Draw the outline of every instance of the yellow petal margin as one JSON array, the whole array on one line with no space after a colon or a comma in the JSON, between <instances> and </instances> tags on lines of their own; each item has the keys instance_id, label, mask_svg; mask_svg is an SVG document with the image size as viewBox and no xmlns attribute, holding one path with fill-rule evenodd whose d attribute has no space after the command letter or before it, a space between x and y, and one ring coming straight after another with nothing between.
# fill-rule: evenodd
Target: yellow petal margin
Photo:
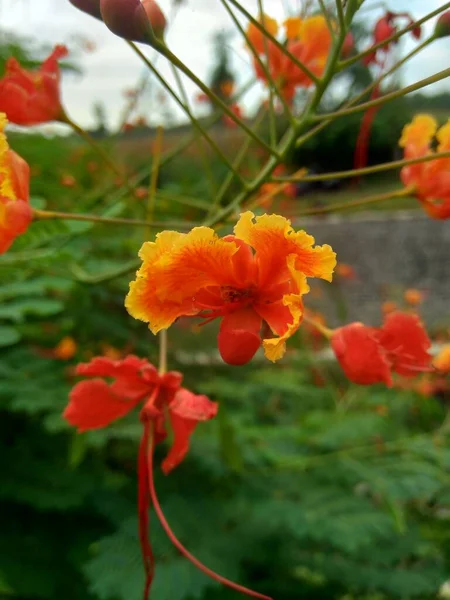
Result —
<instances>
[{"instance_id":1,"label":"yellow petal margin","mask_svg":"<svg viewBox=\"0 0 450 600\"><path fill-rule=\"evenodd\" d=\"M400 147L406 147L407 145L411 145L419 147L429 146L437 130L437 122L431 115L425 114L417 114L411 122L403 128L402 135L399 142Z\"/></svg>"}]
</instances>

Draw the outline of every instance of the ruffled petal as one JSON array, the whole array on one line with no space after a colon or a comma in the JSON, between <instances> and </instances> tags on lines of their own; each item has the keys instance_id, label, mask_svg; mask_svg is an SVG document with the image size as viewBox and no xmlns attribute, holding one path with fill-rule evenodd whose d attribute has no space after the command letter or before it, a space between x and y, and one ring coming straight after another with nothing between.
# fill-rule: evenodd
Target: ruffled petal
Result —
<instances>
[{"instance_id":1,"label":"ruffled petal","mask_svg":"<svg viewBox=\"0 0 450 600\"><path fill-rule=\"evenodd\" d=\"M211 419L216 416L218 409L218 404L211 401L206 395L196 395L183 387L178 392L169 407L169 414L174 437L173 443L167 456L162 463L162 469L165 474L169 473L173 469L183 460L187 453L189 448L189 439L195 428L199 422Z\"/></svg>"},{"instance_id":2,"label":"ruffled petal","mask_svg":"<svg viewBox=\"0 0 450 600\"><path fill-rule=\"evenodd\" d=\"M80 382L74 386L69 397L69 402L63 414L64 418L73 426L77 427L79 432L105 427L115 420L124 416L136 406L137 402L129 401L120 398L116 396L106 382L100 379L93 379Z\"/></svg>"},{"instance_id":3,"label":"ruffled petal","mask_svg":"<svg viewBox=\"0 0 450 600\"><path fill-rule=\"evenodd\" d=\"M425 114L419 114L414 117L413 121L404 127L402 133L399 143L400 146L404 148L411 146L417 148L427 148L429 147L437 129L437 122L431 115Z\"/></svg>"},{"instance_id":4,"label":"ruffled petal","mask_svg":"<svg viewBox=\"0 0 450 600\"><path fill-rule=\"evenodd\" d=\"M195 294L206 287L213 286L239 286L234 256L238 253L239 247L233 242L220 239L213 230L205 227L197 227L187 234L172 232L164 232L158 235L155 242L143 244L140 255L144 263L137 274L137 279L130 284L130 291L126 299L126 308L133 317L147 322L154 333L169 326L178 316L195 314L203 310L195 306Z\"/></svg>"},{"instance_id":5,"label":"ruffled petal","mask_svg":"<svg viewBox=\"0 0 450 600\"><path fill-rule=\"evenodd\" d=\"M289 220L279 215L264 215L255 218L253 213L249 211L243 214L234 229L236 237L244 241L255 249L259 273L259 286L263 287L289 278L289 270L287 264L288 255L295 254L295 269L308 277L318 277L330 281L336 262L336 255L328 245L314 247L314 238L303 231L295 232L292 228Z\"/></svg>"}]
</instances>

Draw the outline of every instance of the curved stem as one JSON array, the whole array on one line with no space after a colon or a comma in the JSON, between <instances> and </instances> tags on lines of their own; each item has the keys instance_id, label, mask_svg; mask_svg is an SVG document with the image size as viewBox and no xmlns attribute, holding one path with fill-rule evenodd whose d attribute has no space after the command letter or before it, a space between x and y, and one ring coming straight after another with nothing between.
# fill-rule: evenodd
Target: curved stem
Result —
<instances>
[{"instance_id":1,"label":"curved stem","mask_svg":"<svg viewBox=\"0 0 450 600\"><path fill-rule=\"evenodd\" d=\"M295 214L295 217L310 215L318 215L336 211L350 209L376 203L395 198L402 198L411 195L414 191L414 187L408 187L377 195L349 202L332 204L324 207L307 209Z\"/></svg>"},{"instance_id":2,"label":"curved stem","mask_svg":"<svg viewBox=\"0 0 450 600\"><path fill-rule=\"evenodd\" d=\"M233 582L209 569L187 550L174 534L164 515L158 500L156 493L153 476L153 448L149 446L148 455L148 464L149 486L150 498L157 516L166 534L172 543L182 555L186 558L197 568L214 580L240 593L263 600L273 600L268 596L264 595Z\"/></svg>"},{"instance_id":3,"label":"curved stem","mask_svg":"<svg viewBox=\"0 0 450 600\"><path fill-rule=\"evenodd\" d=\"M352 178L358 176L368 175L404 167L405 166L427 162L444 158L450 158L450 151L430 154L419 157L394 161L387 163L383 163L369 167L359 169L343 171L332 172L319 175L297 175L282 177L273 177L271 180L278 183L286 183L300 181L313 182L337 179Z\"/></svg>"},{"instance_id":4,"label":"curved stem","mask_svg":"<svg viewBox=\"0 0 450 600\"><path fill-rule=\"evenodd\" d=\"M319 121L338 118L366 110L372 107L378 106L385 103L413 92L450 76L450 67L439 72L416 83L401 89L384 95L374 100L363 103L353 107L319 115L312 117L312 121Z\"/></svg>"}]
</instances>

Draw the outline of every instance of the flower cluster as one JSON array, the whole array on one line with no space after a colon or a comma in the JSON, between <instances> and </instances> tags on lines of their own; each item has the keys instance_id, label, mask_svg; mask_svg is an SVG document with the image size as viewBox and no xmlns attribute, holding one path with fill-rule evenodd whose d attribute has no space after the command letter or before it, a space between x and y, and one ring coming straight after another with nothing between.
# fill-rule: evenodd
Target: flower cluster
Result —
<instances>
[{"instance_id":1,"label":"flower cluster","mask_svg":"<svg viewBox=\"0 0 450 600\"><path fill-rule=\"evenodd\" d=\"M209 227L196 227L188 235L168 230L158 234L155 242L145 242L139 253L143 263L126 299L126 306L131 316L149 323L149 327L155 334L168 327L180 316L199 316L207 322L217 318L222 318L218 340L219 351L225 362L239 366L250 361L262 343L267 357L274 362L284 355L286 340L292 336L300 325L303 313L303 295L308 292L307 277L317 277L330 281L336 261L335 254L329 245L314 246L314 238L303 231L295 232L286 218L276 215L264 215L255 219L253 213L245 212L234 228L234 234L221 238Z\"/></svg>"},{"instance_id":2,"label":"flower cluster","mask_svg":"<svg viewBox=\"0 0 450 600\"><path fill-rule=\"evenodd\" d=\"M441 158L403 167L401 171L402 182L412 190L429 216L436 219L450 219L450 158ZM436 119L429 115L421 114L415 116L412 122L404 127L399 144L404 150L405 159L413 159L433 155L432 147L433 139L437 140L437 152L450 151L450 120L438 130Z\"/></svg>"},{"instance_id":3,"label":"flower cluster","mask_svg":"<svg viewBox=\"0 0 450 600\"><path fill-rule=\"evenodd\" d=\"M270 39L255 24L250 24L247 30L247 36L251 44L251 49L259 55L260 61L253 57L253 64L257 77L263 81L267 82L267 75L260 62L264 63L272 79L286 100L292 101L297 87L308 87L313 83L307 72L291 61L293 57L306 66L309 71L319 78L323 73L331 47L332 37L325 19L321 14L303 19L295 17L288 19L284 24L286 42L284 51ZM277 22L266 15L260 21L268 33L275 37L280 29Z\"/></svg>"},{"instance_id":4,"label":"flower cluster","mask_svg":"<svg viewBox=\"0 0 450 600\"><path fill-rule=\"evenodd\" d=\"M9 148L4 129L7 123L7 119L5 113L0 113L0 254L6 252L16 237L26 231L32 219L32 212L29 202L29 186L30 170L28 164L17 154Z\"/></svg>"}]
</instances>

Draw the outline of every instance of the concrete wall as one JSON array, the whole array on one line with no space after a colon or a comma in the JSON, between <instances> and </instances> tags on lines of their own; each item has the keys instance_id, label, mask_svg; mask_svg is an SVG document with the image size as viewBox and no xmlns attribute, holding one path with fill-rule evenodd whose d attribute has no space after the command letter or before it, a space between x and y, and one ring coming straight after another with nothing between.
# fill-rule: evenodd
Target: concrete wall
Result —
<instances>
[{"instance_id":1,"label":"concrete wall","mask_svg":"<svg viewBox=\"0 0 450 600\"><path fill-rule=\"evenodd\" d=\"M365 213L361 215L337 215L304 219L295 223L295 227L303 228L315 236L317 244L329 243L337 253L339 261L352 265L358 274L358 280L341 282L338 286L326 284L319 286L324 291L320 298L314 299L314 291L306 301L307 306L321 308L330 318L330 324L336 325L344 318L348 320L360 320L376 325L381 320L380 305L386 299L401 299L404 289L417 288L426 292L427 296L420 313L428 325L450 324L450 222L433 220L418 211L390 213ZM347 315L339 315L340 298L347 307Z\"/></svg>"}]
</instances>

